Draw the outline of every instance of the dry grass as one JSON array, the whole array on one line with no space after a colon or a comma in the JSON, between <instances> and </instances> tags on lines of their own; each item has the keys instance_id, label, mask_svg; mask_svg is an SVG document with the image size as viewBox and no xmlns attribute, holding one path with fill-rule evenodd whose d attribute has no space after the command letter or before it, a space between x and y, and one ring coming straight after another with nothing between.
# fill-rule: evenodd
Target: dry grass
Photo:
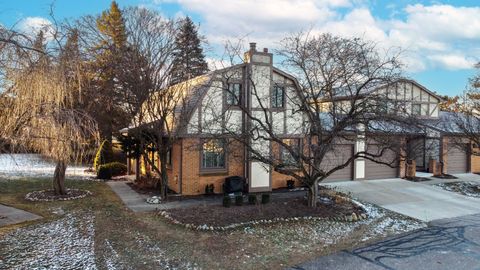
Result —
<instances>
[{"instance_id":1,"label":"dry grass","mask_svg":"<svg viewBox=\"0 0 480 270\"><path fill-rule=\"evenodd\" d=\"M6 181L0 180L0 203L26 210L44 216L46 219L0 229L0 235L21 226L27 226L32 223L49 222L62 216L52 212L60 208L65 212L82 213L88 212L95 214L95 249L97 266L101 269L109 269L109 261L114 258L116 266L121 269L127 268L134 269L158 269L160 265L182 269L196 267L207 269L279 269L300 263L318 256L328 254L381 238L386 235L376 235L363 242L366 234L370 233L375 225L381 223L383 219L357 224L334 222L320 222L306 221L254 226L228 232L200 232L173 225L154 213L134 214L126 209L118 198L107 185L101 182L77 181L67 181L67 187L86 189L94 192L93 196L74 201L32 203L23 198L27 192L51 187L48 180L22 180Z\"/></svg>"}]
</instances>

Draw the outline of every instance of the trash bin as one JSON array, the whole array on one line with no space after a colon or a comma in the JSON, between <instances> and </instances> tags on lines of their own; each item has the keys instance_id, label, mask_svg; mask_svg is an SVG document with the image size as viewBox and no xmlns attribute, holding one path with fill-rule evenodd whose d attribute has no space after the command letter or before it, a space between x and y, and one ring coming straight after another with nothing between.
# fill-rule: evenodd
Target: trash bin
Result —
<instances>
[{"instance_id":1,"label":"trash bin","mask_svg":"<svg viewBox=\"0 0 480 270\"><path fill-rule=\"evenodd\" d=\"M233 176L225 178L225 181L223 185L223 189L224 193L230 194L228 193L243 192L244 190L245 184L245 180L243 177L239 176Z\"/></svg>"}]
</instances>

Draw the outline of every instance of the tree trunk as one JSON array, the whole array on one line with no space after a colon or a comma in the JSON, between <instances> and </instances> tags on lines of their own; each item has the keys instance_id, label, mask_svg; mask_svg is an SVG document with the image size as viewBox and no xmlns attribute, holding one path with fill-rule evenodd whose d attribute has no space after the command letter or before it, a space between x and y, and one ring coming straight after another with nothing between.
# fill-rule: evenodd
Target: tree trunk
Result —
<instances>
[{"instance_id":1,"label":"tree trunk","mask_svg":"<svg viewBox=\"0 0 480 270\"><path fill-rule=\"evenodd\" d=\"M66 195L66 191L64 181L65 183L65 174L67 166L66 166L65 162L61 161L58 161L55 169L53 181L53 186L54 194L57 195Z\"/></svg>"},{"instance_id":2,"label":"tree trunk","mask_svg":"<svg viewBox=\"0 0 480 270\"><path fill-rule=\"evenodd\" d=\"M312 207L316 207L317 206L318 194L318 181L314 181L314 184L308 187L309 188L308 193L307 200L308 206Z\"/></svg>"}]
</instances>

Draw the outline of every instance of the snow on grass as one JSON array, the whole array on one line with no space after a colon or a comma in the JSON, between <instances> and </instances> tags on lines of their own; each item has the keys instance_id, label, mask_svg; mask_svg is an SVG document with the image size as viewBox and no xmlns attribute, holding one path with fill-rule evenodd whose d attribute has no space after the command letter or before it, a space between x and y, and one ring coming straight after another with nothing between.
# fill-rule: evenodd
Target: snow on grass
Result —
<instances>
[{"instance_id":1,"label":"snow on grass","mask_svg":"<svg viewBox=\"0 0 480 270\"><path fill-rule=\"evenodd\" d=\"M480 186L478 182L452 182L448 183L441 183L434 185L440 187L445 190L453 192L459 193L466 196L480 198Z\"/></svg>"},{"instance_id":2,"label":"snow on grass","mask_svg":"<svg viewBox=\"0 0 480 270\"><path fill-rule=\"evenodd\" d=\"M41 178L46 177L51 178L54 174L55 166L54 162L43 159L40 155L34 154L0 154L0 178L16 179L20 179L28 177L31 178ZM92 174L84 171L89 168L85 166L78 166L72 165L67 167L66 176L70 178L89 179L95 176Z\"/></svg>"},{"instance_id":3,"label":"snow on grass","mask_svg":"<svg viewBox=\"0 0 480 270\"><path fill-rule=\"evenodd\" d=\"M270 226L250 226L241 230L230 232L230 234L242 234L246 236L256 238L255 241L266 242L272 241L284 252L308 252L312 250L312 247L320 245L326 250L334 250L343 245L350 247L362 242L381 239L388 236L405 233L426 227L426 223L403 216L373 205L356 201L356 203L362 206L366 211L368 215L367 219L355 222L327 221L328 220L310 221L301 221L297 223L280 223ZM240 255L238 259L242 259Z\"/></svg>"},{"instance_id":4,"label":"snow on grass","mask_svg":"<svg viewBox=\"0 0 480 270\"><path fill-rule=\"evenodd\" d=\"M95 262L94 245L94 215L83 215L79 216L72 214L67 214L62 218L52 222L33 225L18 229L5 235L0 238L0 269L97 269Z\"/></svg>"}]
</instances>

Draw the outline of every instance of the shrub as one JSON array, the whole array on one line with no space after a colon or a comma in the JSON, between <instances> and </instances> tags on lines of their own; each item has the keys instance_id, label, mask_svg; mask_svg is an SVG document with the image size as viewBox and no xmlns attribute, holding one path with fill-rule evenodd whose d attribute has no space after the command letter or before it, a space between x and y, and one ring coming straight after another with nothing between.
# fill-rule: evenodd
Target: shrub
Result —
<instances>
[{"instance_id":1,"label":"shrub","mask_svg":"<svg viewBox=\"0 0 480 270\"><path fill-rule=\"evenodd\" d=\"M248 198L248 202L250 205L254 205L257 204L257 198L256 194L249 194Z\"/></svg>"},{"instance_id":2,"label":"shrub","mask_svg":"<svg viewBox=\"0 0 480 270\"><path fill-rule=\"evenodd\" d=\"M239 195L235 196L235 205L240 206L244 205L243 204L243 197L242 195Z\"/></svg>"},{"instance_id":3,"label":"shrub","mask_svg":"<svg viewBox=\"0 0 480 270\"><path fill-rule=\"evenodd\" d=\"M99 166L97 172L97 178L102 179L110 179L114 176L116 176L123 175L127 173L127 166L124 164L117 162L114 162L105 164Z\"/></svg>"},{"instance_id":4,"label":"shrub","mask_svg":"<svg viewBox=\"0 0 480 270\"><path fill-rule=\"evenodd\" d=\"M269 193L265 193L263 194L262 194L261 198L261 202L262 204L266 204L270 202L270 195Z\"/></svg>"},{"instance_id":5,"label":"shrub","mask_svg":"<svg viewBox=\"0 0 480 270\"><path fill-rule=\"evenodd\" d=\"M210 195L214 194L214 184L207 184L205 187L205 193L206 195Z\"/></svg>"},{"instance_id":6,"label":"shrub","mask_svg":"<svg viewBox=\"0 0 480 270\"><path fill-rule=\"evenodd\" d=\"M231 205L231 198L227 195L228 196L224 196L223 199L223 206L226 207L230 207Z\"/></svg>"},{"instance_id":7,"label":"shrub","mask_svg":"<svg viewBox=\"0 0 480 270\"><path fill-rule=\"evenodd\" d=\"M105 140L104 140L99 147L97 151L94 159L93 166L95 171L98 172L99 166L106 164L109 160L111 156L110 149L111 151L111 147L108 146L110 145L109 141Z\"/></svg>"},{"instance_id":8,"label":"shrub","mask_svg":"<svg viewBox=\"0 0 480 270\"><path fill-rule=\"evenodd\" d=\"M287 188L289 189L293 189L295 185L295 181L292 179L286 181L287 183Z\"/></svg>"}]
</instances>

